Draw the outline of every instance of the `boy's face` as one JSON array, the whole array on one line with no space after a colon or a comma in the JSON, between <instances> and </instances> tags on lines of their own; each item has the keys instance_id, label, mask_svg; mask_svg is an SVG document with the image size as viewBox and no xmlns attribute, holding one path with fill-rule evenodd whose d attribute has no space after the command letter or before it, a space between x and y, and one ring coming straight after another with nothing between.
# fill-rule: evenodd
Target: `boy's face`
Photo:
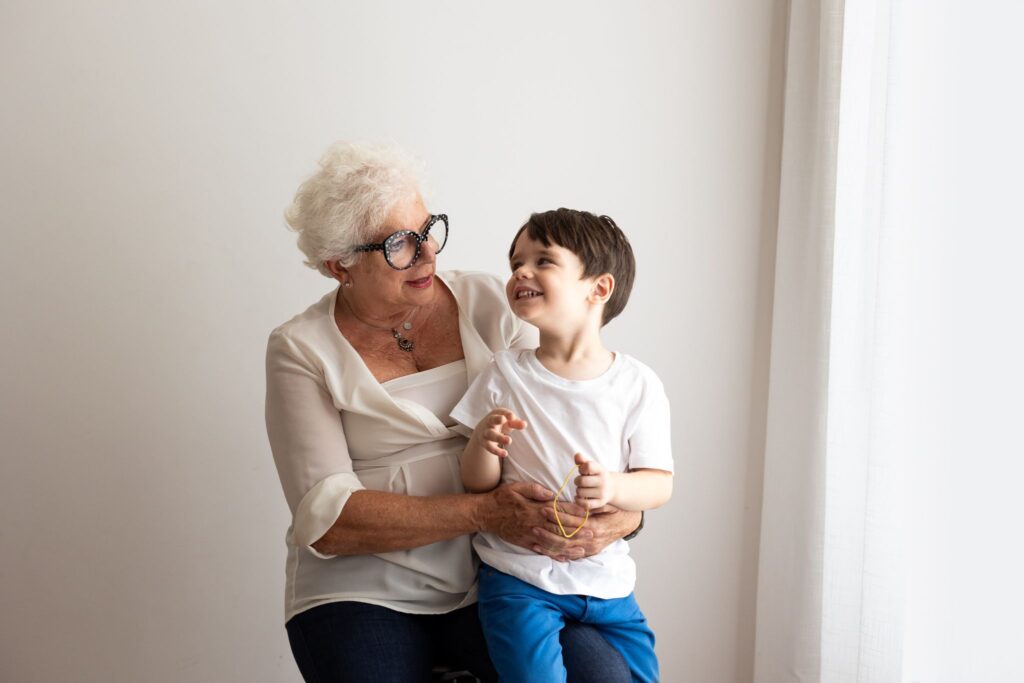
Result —
<instances>
[{"instance_id":1,"label":"boy's face","mask_svg":"<svg viewBox=\"0 0 1024 683\"><path fill-rule=\"evenodd\" d=\"M512 274L506 286L506 293L510 306L517 317L536 326L541 330L573 332L595 314L594 305L587 298L593 293L593 278L583 278L584 265L572 251L557 245L546 246L534 239L524 230L517 240L510 263ZM596 320L600 320L600 310Z\"/></svg>"}]
</instances>

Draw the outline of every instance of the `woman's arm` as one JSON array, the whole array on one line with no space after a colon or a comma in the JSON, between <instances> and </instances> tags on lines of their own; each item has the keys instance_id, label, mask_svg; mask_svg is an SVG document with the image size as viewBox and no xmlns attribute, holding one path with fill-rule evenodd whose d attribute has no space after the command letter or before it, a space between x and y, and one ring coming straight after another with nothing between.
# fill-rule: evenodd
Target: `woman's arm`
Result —
<instances>
[{"instance_id":1,"label":"woman's arm","mask_svg":"<svg viewBox=\"0 0 1024 683\"><path fill-rule=\"evenodd\" d=\"M350 555L379 553L412 548L474 532L483 531L494 533L509 542L525 547L535 546L538 537L534 531L547 524L542 510L554 494L538 484L521 482L502 486L484 494L463 494L421 497L367 490L353 492L334 525L312 547L323 555Z\"/></svg>"},{"instance_id":2,"label":"woman's arm","mask_svg":"<svg viewBox=\"0 0 1024 683\"><path fill-rule=\"evenodd\" d=\"M476 531L485 503L483 496L467 495L455 495L420 497L371 490L354 491L333 526L318 540L312 544L314 549L325 555L351 555L379 553L414 548Z\"/></svg>"},{"instance_id":3,"label":"woman's arm","mask_svg":"<svg viewBox=\"0 0 1024 683\"><path fill-rule=\"evenodd\" d=\"M553 498L552 492L535 483L520 482L504 485L485 494L463 494L444 496L420 497L366 490L354 492L336 522L313 546L317 551L326 555L370 554L412 548L474 532L483 531L494 533L506 541L562 561L594 555L636 529L641 519L640 513L618 510L611 506L592 512L584 528L570 540L559 535L550 503ZM562 525L575 527L583 522L583 509L571 503L560 503Z\"/></svg>"}]
</instances>

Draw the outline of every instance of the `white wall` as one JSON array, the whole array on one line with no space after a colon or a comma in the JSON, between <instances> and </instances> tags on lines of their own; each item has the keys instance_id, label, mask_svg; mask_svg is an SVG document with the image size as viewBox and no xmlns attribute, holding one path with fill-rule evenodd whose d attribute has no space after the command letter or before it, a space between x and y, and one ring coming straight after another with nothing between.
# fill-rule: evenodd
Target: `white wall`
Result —
<instances>
[{"instance_id":1,"label":"white wall","mask_svg":"<svg viewBox=\"0 0 1024 683\"><path fill-rule=\"evenodd\" d=\"M431 208L451 214L453 233L442 266L503 271L506 243L530 211L563 205L609 213L627 230L639 256L639 278L631 304L607 332L609 342L651 364L665 380L673 404L678 480L674 501L653 515L635 547L641 578L637 593L657 633L665 681L727 682L750 680L767 347L780 118L783 1L490 3L424 2L335 3L6 2L0 12L0 212L2 223L0 330L0 678L6 681L298 681L282 625L283 537L289 519L267 446L262 419L264 343L270 329L306 306L332 284L303 266L280 214L326 145L339 137L397 141L427 160L436 188Z\"/></svg>"}]
</instances>

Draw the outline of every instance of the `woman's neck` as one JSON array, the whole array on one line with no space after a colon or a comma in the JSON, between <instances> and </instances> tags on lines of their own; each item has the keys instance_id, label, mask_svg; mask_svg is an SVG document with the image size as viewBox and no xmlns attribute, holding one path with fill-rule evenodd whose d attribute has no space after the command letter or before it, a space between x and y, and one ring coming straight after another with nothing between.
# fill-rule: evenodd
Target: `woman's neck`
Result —
<instances>
[{"instance_id":1,"label":"woman's neck","mask_svg":"<svg viewBox=\"0 0 1024 683\"><path fill-rule=\"evenodd\" d=\"M407 322L414 323L418 320L422 320L424 312L428 312L434 302L420 306L411 305L401 306L393 306L382 309L378 304L368 305L362 304L354 297L346 297L343 291L339 291L335 314L339 321L358 323L366 327L391 330L400 326Z\"/></svg>"}]
</instances>

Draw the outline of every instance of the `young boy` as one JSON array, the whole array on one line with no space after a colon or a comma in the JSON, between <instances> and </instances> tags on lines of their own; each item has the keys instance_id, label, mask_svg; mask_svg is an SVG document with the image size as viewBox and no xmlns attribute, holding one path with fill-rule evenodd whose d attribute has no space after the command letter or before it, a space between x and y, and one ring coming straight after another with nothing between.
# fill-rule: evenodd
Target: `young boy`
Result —
<instances>
[{"instance_id":1,"label":"young boy","mask_svg":"<svg viewBox=\"0 0 1024 683\"><path fill-rule=\"evenodd\" d=\"M514 314L540 329L540 346L534 350L512 350L496 354L493 363L478 376L451 416L474 431L461 459L462 479L468 491L482 492L509 481L536 481L592 512L608 504L628 511L660 507L671 496L672 468L668 402L661 383L651 370L631 357L604 348L599 329L623 310L632 285L635 263L629 241L610 217L562 209L533 215L515 236L510 252L511 277L505 290ZM479 611L491 656L503 682L566 681L558 635L567 618L594 625L623 655L635 681L658 681L653 634L634 599L635 567L625 541L616 541L597 555L570 562L559 562L484 533L473 540L482 562L479 579ZM568 481L576 467L580 476Z\"/></svg>"}]
</instances>

